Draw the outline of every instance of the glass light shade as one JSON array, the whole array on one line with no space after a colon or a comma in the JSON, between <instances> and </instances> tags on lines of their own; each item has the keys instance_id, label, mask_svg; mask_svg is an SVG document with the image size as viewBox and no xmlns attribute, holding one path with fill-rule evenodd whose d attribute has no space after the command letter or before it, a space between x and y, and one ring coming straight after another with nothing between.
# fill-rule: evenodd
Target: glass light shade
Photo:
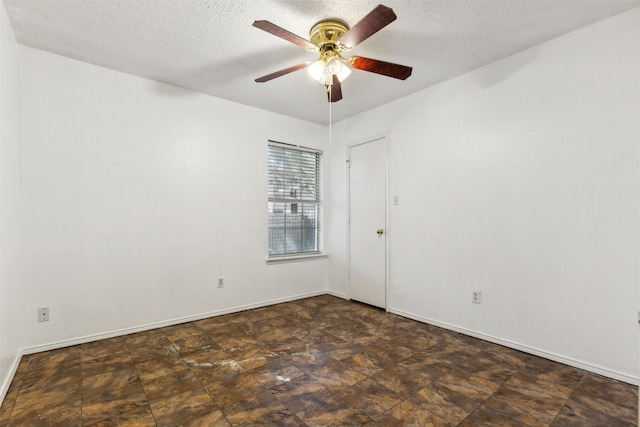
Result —
<instances>
[{"instance_id":1,"label":"glass light shade","mask_svg":"<svg viewBox=\"0 0 640 427\"><path fill-rule=\"evenodd\" d=\"M332 74L337 75L342 70L343 66L342 62L339 58L334 56L330 58L327 62L327 70Z\"/></svg>"},{"instance_id":2,"label":"glass light shade","mask_svg":"<svg viewBox=\"0 0 640 427\"><path fill-rule=\"evenodd\" d=\"M311 64L307 69L309 74L313 79L318 81L322 78L325 73L326 66L325 62L320 59Z\"/></svg>"},{"instance_id":3,"label":"glass light shade","mask_svg":"<svg viewBox=\"0 0 640 427\"><path fill-rule=\"evenodd\" d=\"M336 74L339 81L341 82L345 80L351 73L351 69L347 66L342 66L341 70Z\"/></svg>"},{"instance_id":4,"label":"glass light shade","mask_svg":"<svg viewBox=\"0 0 640 427\"><path fill-rule=\"evenodd\" d=\"M323 59L319 59L311 64L307 69L309 74L313 79L326 86L329 86L333 84L333 75L336 75L339 81L341 82L349 76L351 72L350 68L344 64L340 58L332 57L326 63Z\"/></svg>"},{"instance_id":5,"label":"glass light shade","mask_svg":"<svg viewBox=\"0 0 640 427\"><path fill-rule=\"evenodd\" d=\"M317 81L322 84L326 86L329 86L333 84L333 76L326 68L321 76Z\"/></svg>"}]
</instances>

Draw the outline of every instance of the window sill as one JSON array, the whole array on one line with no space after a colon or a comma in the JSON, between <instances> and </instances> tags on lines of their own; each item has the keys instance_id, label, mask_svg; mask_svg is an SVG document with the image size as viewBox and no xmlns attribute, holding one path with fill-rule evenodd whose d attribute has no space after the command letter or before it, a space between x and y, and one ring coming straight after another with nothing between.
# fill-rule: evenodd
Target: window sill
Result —
<instances>
[{"instance_id":1,"label":"window sill","mask_svg":"<svg viewBox=\"0 0 640 427\"><path fill-rule=\"evenodd\" d=\"M284 256L280 256L266 259L266 264L277 264L284 263L305 261L309 261L328 258L328 254L322 253L313 253L315 254L300 255Z\"/></svg>"}]
</instances>

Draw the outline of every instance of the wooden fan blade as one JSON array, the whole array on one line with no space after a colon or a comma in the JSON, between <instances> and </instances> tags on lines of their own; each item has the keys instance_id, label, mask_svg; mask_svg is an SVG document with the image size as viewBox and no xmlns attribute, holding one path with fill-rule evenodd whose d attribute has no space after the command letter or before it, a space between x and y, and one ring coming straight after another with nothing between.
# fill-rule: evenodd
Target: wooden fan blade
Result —
<instances>
[{"instance_id":1,"label":"wooden fan blade","mask_svg":"<svg viewBox=\"0 0 640 427\"><path fill-rule=\"evenodd\" d=\"M412 67L387 62L379 60L355 56L349 57L349 65L354 68L391 77L402 80L408 79L412 72Z\"/></svg>"},{"instance_id":2,"label":"wooden fan blade","mask_svg":"<svg viewBox=\"0 0 640 427\"><path fill-rule=\"evenodd\" d=\"M331 86L328 85L326 86L327 90L328 102L336 102L342 99L341 83L340 82L336 75L333 75L333 81Z\"/></svg>"},{"instance_id":3,"label":"wooden fan blade","mask_svg":"<svg viewBox=\"0 0 640 427\"><path fill-rule=\"evenodd\" d=\"M309 63L302 63L275 72L261 77L254 80L260 83L269 81L276 78L290 73L304 68L308 67Z\"/></svg>"},{"instance_id":4,"label":"wooden fan blade","mask_svg":"<svg viewBox=\"0 0 640 427\"><path fill-rule=\"evenodd\" d=\"M354 47L362 42L395 20L397 17L391 8L381 5L379 5L363 18L338 40L346 47Z\"/></svg>"},{"instance_id":5,"label":"wooden fan blade","mask_svg":"<svg viewBox=\"0 0 640 427\"><path fill-rule=\"evenodd\" d=\"M268 21L264 20L254 21L253 26L264 31L274 35L299 46L306 49L315 49L318 47L309 41L278 26Z\"/></svg>"}]
</instances>

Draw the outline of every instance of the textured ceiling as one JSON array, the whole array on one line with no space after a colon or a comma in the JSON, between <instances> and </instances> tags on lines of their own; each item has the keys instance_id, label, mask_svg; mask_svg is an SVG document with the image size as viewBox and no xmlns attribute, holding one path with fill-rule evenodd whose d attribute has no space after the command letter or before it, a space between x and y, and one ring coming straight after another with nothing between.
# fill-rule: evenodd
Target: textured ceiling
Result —
<instances>
[{"instance_id":1,"label":"textured ceiling","mask_svg":"<svg viewBox=\"0 0 640 427\"><path fill-rule=\"evenodd\" d=\"M314 54L251 26L253 20L268 20L307 39L312 25L323 18L338 17L352 26L377 5L379 1L310 0L3 0L18 41L25 45L123 72L168 83L255 107L322 124L328 123L329 108L323 86L313 81L304 70L264 83L254 83L255 78L295 64L316 59ZM332 105L332 117L335 122L423 89L437 83L605 18L640 6L640 0L384 0L383 4L394 9L398 19L348 53L413 66L413 75L404 82L355 69L342 86L344 99Z\"/></svg>"}]
</instances>

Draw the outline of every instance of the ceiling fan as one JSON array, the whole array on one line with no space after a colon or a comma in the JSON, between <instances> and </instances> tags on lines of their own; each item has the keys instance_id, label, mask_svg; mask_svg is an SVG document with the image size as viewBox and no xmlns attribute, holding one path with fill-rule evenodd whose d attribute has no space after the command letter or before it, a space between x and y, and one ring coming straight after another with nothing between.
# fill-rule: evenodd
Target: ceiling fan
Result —
<instances>
[{"instance_id":1,"label":"ceiling fan","mask_svg":"<svg viewBox=\"0 0 640 427\"><path fill-rule=\"evenodd\" d=\"M350 28L344 21L337 19L326 19L315 24L310 31L310 41L288 31L266 20L254 21L253 26L320 55L316 62L307 62L295 65L255 79L256 82L263 83L301 69L307 68L310 75L317 81L325 86L329 102L335 102L342 99L341 83L351 72L351 68L362 70L403 80L407 79L412 74L412 67L392 63L358 56L352 56L346 59L341 54L356 46L392 22L397 18L392 9L382 5L378 5L355 25Z\"/></svg>"}]
</instances>

